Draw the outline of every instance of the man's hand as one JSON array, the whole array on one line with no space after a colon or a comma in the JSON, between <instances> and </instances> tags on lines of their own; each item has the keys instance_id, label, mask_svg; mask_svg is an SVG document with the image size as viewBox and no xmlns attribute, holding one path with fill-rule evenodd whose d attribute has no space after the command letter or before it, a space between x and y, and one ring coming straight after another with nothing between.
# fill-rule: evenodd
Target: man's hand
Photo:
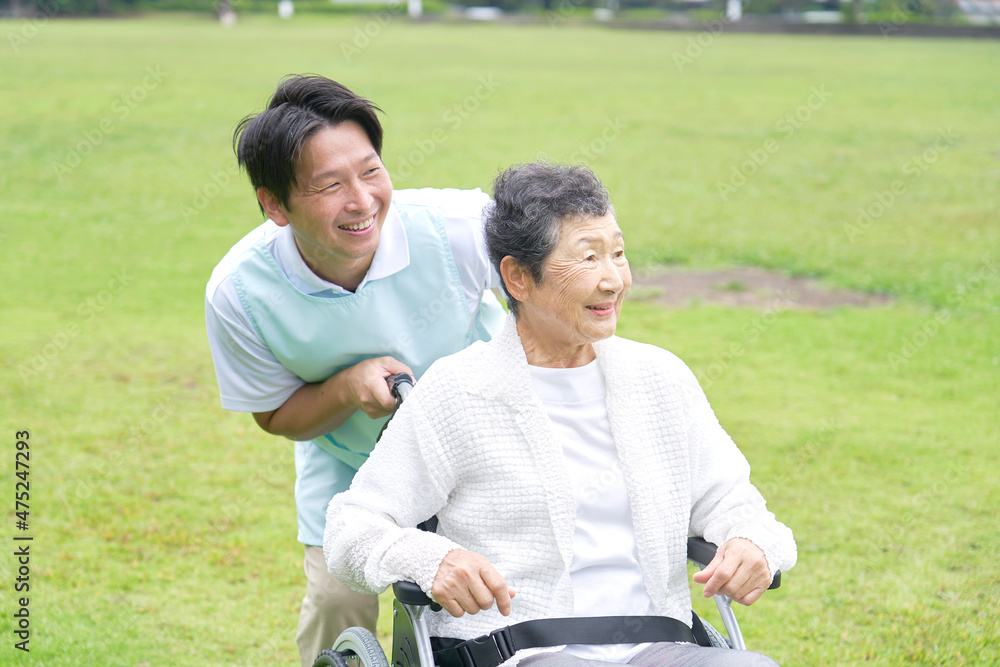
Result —
<instances>
[{"instance_id":1,"label":"man's hand","mask_svg":"<svg viewBox=\"0 0 1000 667\"><path fill-rule=\"evenodd\" d=\"M309 440L331 432L338 428L358 410L375 419L390 415L394 409L395 401L385 381L388 376L404 372L414 375L409 367L391 357L385 356L362 361L335 374L323 382L303 385L277 410L253 413L256 423L266 432L300 441Z\"/></svg>"},{"instance_id":2,"label":"man's hand","mask_svg":"<svg viewBox=\"0 0 1000 667\"><path fill-rule=\"evenodd\" d=\"M460 617L465 613L474 614L492 607L495 599L499 611L504 616L509 616L511 609L511 600L515 595L515 591L508 588L504 579L484 556L465 550L456 549L449 552L442 561L432 585L432 598L454 617Z\"/></svg>"},{"instance_id":3,"label":"man's hand","mask_svg":"<svg viewBox=\"0 0 1000 667\"><path fill-rule=\"evenodd\" d=\"M693 576L694 582L705 584L704 597L708 598L715 594L726 595L738 603L748 606L757 601L767 589L772 580L763 551L751 542L743 538L734 538L723 544L707 567Z\"/></svg>"},{"instance_id":4,"label":"man's hand","mask_svg":"<svg viewBox=\"0 0 1000 667\"><path fill-rule=\"evenodd\" d=\"M386 380L389 376L404 372L413 375L412 370L404 364L389 356L384 356L365 360L345 369L341 373L348 395L350 404L359 409L372 419L377 419L392 414L395 404L395 400L388 387Z\"/></svg>"}]
</instances>

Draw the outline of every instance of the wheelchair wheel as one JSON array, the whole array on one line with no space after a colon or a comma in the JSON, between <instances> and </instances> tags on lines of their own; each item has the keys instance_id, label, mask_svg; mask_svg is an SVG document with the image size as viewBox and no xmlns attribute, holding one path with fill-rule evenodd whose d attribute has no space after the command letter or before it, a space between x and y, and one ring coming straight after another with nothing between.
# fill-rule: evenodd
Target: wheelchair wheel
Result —
<instances>
[{"instance_id":1,"label":"wheelchair wheel","mask_svg":"<svg viewBox=\"0 0 1000 667\"><path fill-rule=\"evenodd\" d=\"M353 627L342 632L335 642L333 648L343 658L344 664L330 663L330 667L354 667L389 667L387 658L376 638L371 632L363 628Z\"/></svg>"},{"instance_id":2,"label":"wheelchair wheel","mask_svg":"<svg viewBox=\"0 0 1000 667\"><path fill-rule=\"evenodd\" d=\"M346 662L343 656L338 652L331 649L326 649L319 654L313 664L313 667L346 667Z\"/></svg>"},{"instance_id":3,"label":"wheelchair wheel","mask_svg":"<svg viewBox=\"0 0 1000 667\"><path fill-rule=\"evenodd\" d=\"M703 619L701 620L712 647L719 648L731 649L733 648L728 639L708 622Z\"/></svg>"}]
</instances>

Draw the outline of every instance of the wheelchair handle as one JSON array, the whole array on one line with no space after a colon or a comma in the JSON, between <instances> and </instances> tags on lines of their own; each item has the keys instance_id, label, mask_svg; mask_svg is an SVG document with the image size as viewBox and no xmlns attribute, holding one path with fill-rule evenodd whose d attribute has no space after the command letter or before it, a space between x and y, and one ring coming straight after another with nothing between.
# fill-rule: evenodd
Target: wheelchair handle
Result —
<instances>
[{"instance_id":1,"label":"wheelchair handle","mask_svg":"<svg viewBox=\"0 0 1000 667\"><path fill-rule=\"evenodd\" d=\"M388 376L386 379L390 392L396 400L394 410L398 410L401 404L409 394L413 387L414 379L406 372ZM389 422L388 420L382 427L376 439L376 443L382 436L388 426ZM392 416L388 419L391 421Z\"/></svg>"},{"instance_id":2,"label":"wheelchair handle","mask_svg":"<svg viewBox=\"0 0 1000 667\"><path fill-rule=\"evenodd\" d=\"M404 372L387 377L386 381L391 393L396 399L396 409L407 398L413 387L414 381L412 376Z\"/></svg>"}]
</instances>

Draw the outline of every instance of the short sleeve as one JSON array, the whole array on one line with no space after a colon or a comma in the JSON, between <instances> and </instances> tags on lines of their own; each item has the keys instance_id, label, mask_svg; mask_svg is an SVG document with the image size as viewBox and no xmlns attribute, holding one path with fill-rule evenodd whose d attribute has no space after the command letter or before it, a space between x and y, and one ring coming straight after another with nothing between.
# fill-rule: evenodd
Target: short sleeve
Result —
<instances>
[{"instance_id":1,"label":"short sleeve","mask_svg":"<svg viewBox=\"0 0 1000 667\"><path fill-rule=\"evenodd\" d=\"M238 299L231 277L227 276L215 284L211 283L206 293L206 326L223 409L245 412L264 412L277 409L306 382L283 366L274 356L257 334Z\"/></svg>"}]
</instances>

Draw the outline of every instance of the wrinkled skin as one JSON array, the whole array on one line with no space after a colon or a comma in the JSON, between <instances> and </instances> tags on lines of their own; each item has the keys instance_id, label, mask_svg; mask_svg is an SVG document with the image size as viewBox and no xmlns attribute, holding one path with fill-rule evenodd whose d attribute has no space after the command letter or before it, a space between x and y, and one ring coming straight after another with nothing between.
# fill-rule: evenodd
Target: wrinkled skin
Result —
<instances>
[{"instance_id":1,"label":"wrinkled skin","mask_svg":"<svg viewBox=\"0 0 1000 667\"><path fill-rule=\"evenodd\" d=\"M561 226L558 244L545 262L542 279L536 284L528 271L508 257L500 265L508 289L520 303L517 321L518 330L529 364L538 366L571 367L585 365L595 358L593 343L614 335L625 295L632 284L630 268L625 255L624 237L613 215L565 220Z\"/></svg>"}]
</instances>

